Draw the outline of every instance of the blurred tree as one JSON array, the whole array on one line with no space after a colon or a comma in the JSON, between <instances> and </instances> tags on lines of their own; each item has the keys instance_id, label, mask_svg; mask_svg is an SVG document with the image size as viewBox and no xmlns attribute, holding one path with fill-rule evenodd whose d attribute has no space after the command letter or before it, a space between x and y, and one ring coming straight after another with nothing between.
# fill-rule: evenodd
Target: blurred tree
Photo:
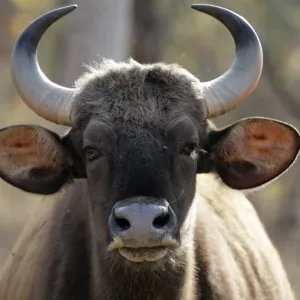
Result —
<instances>
[{"instance_id":1,"label":"blurred tree","mask_svg":"<svg viewBox=\"0 0 300 300\"><path fill-rule=\"evenodd\" d=\"M10 33L10 28L11 24L15 11L15 7L11 1L7 0L2 0L0 3L0 59L1 73L6 74L10 71L9 59L11 50L11 46L13 42L12 37ZM7 99L13 99L13 90L9 83L10 83L11 77L5 77L1 76L0 85L0 90L4 93L2 96ZM11 102L0 102L0 107L2 112L11 107ZM5 116L0 113L1 119L0 126L3 126L5 122Z\"/></svg>"},{"instance_id":2,"label":"blurred tree","mask_svg":"<svg viewBox=\"0 0 300 300\"><path fill-rule=\"evenodd\" d=\"M150 63L159 61L161 56L161 50L165 41L169 34L171 26L178 12L180 1L176 0L170 1L165 1L161 2L156 0L150 0L144 1L138 0L134 0L133 11L132 49L132 57L141 63Z\"/></svg>"},{"instance_id":3,"label":"blurred tree","mask_svg":"<svg viewBox=\"0 0 300 300\"><path fill-rule=\"evenodd\" d=\"M157 12L156 1L154 0L144 1L134 0L133 13L134 24L133 29L133 58L142 63L147 63L159 60L162 37L164 34L167 27L163 28L161 20Z\"/></svg>"},{"instance_id":4,"label":"blurred tree","mask_svg":"<svg viewBox=\"0 0 300 300\"><path fill-rule=\"evenodd\" d=\"M120 61L128 57L128 43L130 40L131 16L132 8L132 0L109 0L77 0L78 8L70 15L66 19L68 26L63 31L59 40L59 46L60 66L57 70L57 78L60 83L70 86L86 70L83 64L92 64L94 61L101 62L103 58L108 58ZM69 4L75 3L70 0Z\"/></svg>"},{"instance_id":5,"label":"blurred tree","mask_svg":"<svg viewBox=\"0 0 300 300\"><path fill-rule=\"evenodd\" d=\"M11 37L9 28L11 23L12 18L15 12L15 8L12 2L8 0L2 0L0 3L0 37L1 35L0 44L0 59L2 60L7 59L7 58L10 54L11 47L10 46L12 42L12 37Z\"/></svg>"}]
</instances>

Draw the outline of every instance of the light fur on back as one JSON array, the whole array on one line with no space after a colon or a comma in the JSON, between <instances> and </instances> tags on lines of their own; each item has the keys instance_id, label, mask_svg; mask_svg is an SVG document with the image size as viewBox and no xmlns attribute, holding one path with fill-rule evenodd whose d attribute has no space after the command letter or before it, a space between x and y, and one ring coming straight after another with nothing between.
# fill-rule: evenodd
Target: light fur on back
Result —
<instances>
[{"instance_id":1,"label":"light fur on back","mask_svg":"<svg viewBox=\"0 0 300 300\"><path fill-rule=\"evenodd\" d=\"M277 251L274 247L266 233L260 220L254 208L247 198L240 192L225 188L213 175L199 175L197 189L199 199L198 214L198 234L201 238L198 246L204 248L207 256L207 264L210 283L216 295L216 299L228 299L233 300L244 299L273 300L294 299L293 293L291 287Z\"/></svg>"}]
</instances>

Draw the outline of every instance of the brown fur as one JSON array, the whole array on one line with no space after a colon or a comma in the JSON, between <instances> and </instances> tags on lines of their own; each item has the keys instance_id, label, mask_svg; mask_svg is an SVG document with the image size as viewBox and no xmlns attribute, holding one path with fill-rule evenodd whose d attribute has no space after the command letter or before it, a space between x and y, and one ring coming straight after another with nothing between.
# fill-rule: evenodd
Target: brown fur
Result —
<instances>
[{"instance_id":1,"label":"brown fur","mask_svg":"<svg viewBox=\"0 0 300 300\"><path fill-rule=\"evenodd\" d=\"M29 161L27 174L20 172L10 181L2 175L11 184L30 192L49 194L64 188L55 200L49 199L43 200L32 222L27 226L7 262L0 276L0 299L17 300L163 300L253 300L293 300L292 292L279 258L249 201L240 193L227 188L211 175L199 175L198 195L194 198L196 173L217 172L225 184L237 188L244 184L251 189L272 179L291 165L299 149L299 134L291 127L267 120L249 119L242 122L219 131L212 128L204 118L201 85L198 79L179 66L161 64L141 65L131 60L126 63L105 62L81 78L76 84L79 90L72 115L75 126L61 141L58 136L39 128L36 132L42 139L30 145L48 162L51 157L50 149L55 149L54 168L48 168L44 161L33 159L30 150L27 157ZM136 264L124 259L116 252L106 252L110 237L108 219L117 201L143 195L167 200L177 216L180 246L169 250L167 257L154 263ZM272 166L273 172L263 173L260 163L261 158L269 160L269 152L274 154L281 168ZM7 127L0 135L0 149L6 147L6 137L15 144L15 137ZM99 154L98 159L90 161L86 153L86 144ZM184 152L191 142L197 143L192 152ZM268 129L268 140L263 142L264 128ZM286 148L277 147L277 140L285 142ZM35 174L35 168L46 166L42 172ZM263 126L263 130L257 130L255 124ZM254 180L262 174L262 178L258 183ZM4 168L4 175L10 172Z\"/></svg>"},{"instance_id":2,"label":"brown fur","mask_svg":"<svg viewBox=\"0 0 300 300\"><path fill-rule=\"evenodd\" d=\"M75 84L79 91L75 101L75 106L73 115L76 125L74 126L79 128L81 123L85 123L94 115L99 116L103 120L107 121L113 124L121 123L126 126L132 124L139 126L144 126L148 124L152 124L165 126L167 123L166 117L176 118L187 113L193 116L196 116L199 121L203 120L203 103L198 100L202 99L202 93L200 81L185 69L175 64L170 65L162 63L143 65L131 59L128 62L118 63L111 60L106 60L102 63L89 68L91 71L83 75ZM162 118L165 123L161 124Z\"/></svg>"},{"instance_id":3,"label":"brown fur","mask_svg":"<svg viewBox=\"0 0 300 300\"><path fill-rule=\"evenodd\" d=\"M198 192L195 199L195 209L197 208L197 222L195 237L196 258L190 252L187 264L187 271L184 288L182 289L183 299L190 300L200 299L205 300L221 299L240 300L290 300L294 299L290 286L277 253L266 234L251 204L240 192L236 192L220 186L212 175L199 175L198 180ZM43 269L42 257L51 247L52 240L49 233L52 218L55 210L65 198L61 197L57 199L44 199L40 204L35 214L14 248L2 271L0 278L0 298L12 300L33 300L35 294L43 284L40 270ZM208 282L200 282L204 271ZM90 286L92 290L97 290L97 287ZM103 299L99 296L92 299ZM199 272L197 276L195 269ZM30 283L34 283L33 287Z\"/></svg>"}]
</instances>

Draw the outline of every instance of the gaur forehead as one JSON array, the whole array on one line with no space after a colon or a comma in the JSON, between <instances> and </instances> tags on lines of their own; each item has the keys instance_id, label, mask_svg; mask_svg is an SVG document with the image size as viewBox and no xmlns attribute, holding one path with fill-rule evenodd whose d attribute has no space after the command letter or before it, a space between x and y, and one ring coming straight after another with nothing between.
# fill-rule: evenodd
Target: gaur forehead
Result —
<instances>
[{"instance_id":1,"label":"gaur forehead","mask_svg":"<svg viewBox=\"0 0 300 300\"><path fill-rule=\"evenodd\" d=\"M194 116L201 121L202 115L201 86L199 80L186 70L176 64L170 65L161 63L145 65L140 64L131 59L127 62L119 63L110 60L106 60L102 63L89 68L89 72L85 74L76 82L76 86L79 90L75 103L75 119L77 124L87 123L92 118L106 120L114 124L135 125L155 124L164 123L171 119L184 116Z\"/></svg>"}]
</instances>

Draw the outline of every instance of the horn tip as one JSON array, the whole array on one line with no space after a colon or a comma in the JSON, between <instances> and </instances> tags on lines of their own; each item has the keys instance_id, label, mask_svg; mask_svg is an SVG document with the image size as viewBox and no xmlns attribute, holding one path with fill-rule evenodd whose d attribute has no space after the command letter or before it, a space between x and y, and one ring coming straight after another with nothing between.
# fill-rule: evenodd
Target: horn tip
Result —
<instances>
[{"instance_id":1,"label":"horn tip","mask_svg":"<svg viewBox=\"0 0 300 300\"><path fill-rule=\"evenodd\" d=\"M54 10L55 11L59 12L62 16L67 14L71 12L77 8L77 4L74 4L70 5L62 7L59 8Z\"/></svg>"},{"instance_id":2,"label":"horn tip","mask_svg":"<svg viewBox=\"0 0 300 300\"><path fill-rule=\"evenodd\" d=\"M192 4L191 7L193 9L201 12L205 12L210 10L218 9L227 10L221 7L215 6L217 5L205 4Z\"/></svg>"},{"instance_id":3,"label":"horn tip","mask_svg":"<svg viewBox=\"0 0 300 300\"><path fill-rule=\"evenodd\" d=\"M71 11L75 10L78 6L77 4L71 4L73 5L69 5L64 8L66 9L71 12Z\"/></svg>"},{"instance_id":4,"label":"horn tip","mask_svg":"<svg viewBox=\"0 0 300 300\"><path fill-rule=\"evenodd\" d=\"M64 16L68 14L77 8L77 4L73 4L71 5L65 6L55 9L54 10L47 13L44 15L51 14L53 15L56 16L56 19L59 19Z\"/></svg>"},{"instance_id":5,"label":"horn tip","mask_svg":"<svg viewBox=\"0 0 300 300\"><path fill-rule=\"evenodd\" d=\"M197 10L201 9L201 7L206 6L207 6L207 4L191 4L191 8ZM212 6L210 5L208 3L208 6Z\"/></svg>"}]
</instances>

